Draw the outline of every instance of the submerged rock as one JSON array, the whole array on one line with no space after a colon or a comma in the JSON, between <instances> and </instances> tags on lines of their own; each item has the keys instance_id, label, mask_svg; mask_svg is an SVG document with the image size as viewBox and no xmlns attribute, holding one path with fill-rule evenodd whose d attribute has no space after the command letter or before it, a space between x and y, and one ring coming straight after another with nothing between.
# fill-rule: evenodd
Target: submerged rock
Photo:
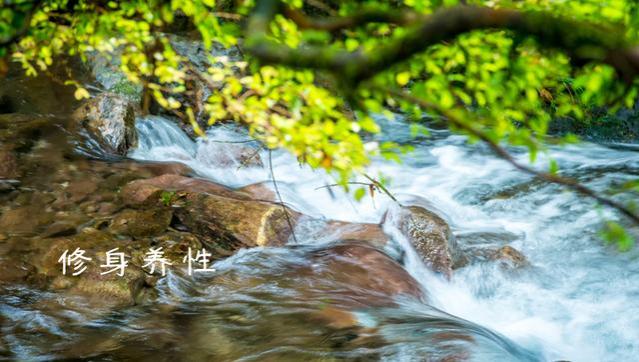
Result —
<instances>
[{"instance_id":1,"label":"submerged rock","mask_svg":"<svg viewBox=\"0 0 639 362\"><path fill-rule=\"evenodd\" d=\"M35 234L42 227L53 221L54 217L53 212L45 209L43 205L34 203L25 206L21 206L7 210L0 215L0 231L11 234Z\"/></svg>"},{"instance_id":2,"label":"submerged rock","mask_svg":"<svg viewBox=\"0 0 639 362\"><path fill-rule=\"evenodd\" d=\"M354 223L339 221L329 221L323 231L334 235L336 239L347 240L351 240L364 241L373 246L382 249L390 240L383 230L380 224L364 223Z\"/></svg>"},{"instance_id":3,"label":"submerged rock","mask_svg":"<svg viewBox=\"0 0 639 362\"><path fill-rule=\"evenodd\" d=\"M42 234L45 237L57 237L70 236L76 234L78 226L77 224L72 222L66 221L56 221L47 227Z\"/></svg>"},{"instance_id":4,"label":"submerged rock","mask_svg":"<svg viewBox=\"0 0 639 362\"><path fill-rule=\"evenodd\" d=\"M245 186L237 190L238 192L246 194L250 196L251 198L263 201L278 202L276 193L272 190L266 182L257 183Z\"/></svg>"},{"instance_id":5,"label":"submerged rock","mask_svg":"<svg viewBox=\"0 0 639 362\"><path fill-rule=\"evenodd\" d=\"M503 246L490 254L489 258L492 260L499 261L505 266L515 268L519 268L524 267L530 265L530 264L526 257L518 250L510 246Z\"/></svg>"},{"instance_id":6,"label":"submerged rock","mask_svg":"<svg viewBox=\"0 0 639 362\"><path fill-rule=\"evenodd\" d=\"M18 168L17 156L13 150L8 147L0 145L0 179L19 179L20 175Z\"/></svg>"},{"instance_id":7,"label":"submerged rock","mask_svg":"<svg viewBox=\"0 0 639 362\"><path fill-rule=\"evenodd\" d=\"M117 95L105 93L87 101L74 113L73 118L78 123L88 132L90 137L99 144L104 151L110 154L121 155L125 155L129 149L137 144L137 133L135 127L135 111L133 105L125 99Z\"/></svg>"},{"instance_id":8,"label":"submerged rock","mask_svg":"<svg viewBox=\"0 0 639 362\"><path fill-rule=\"evenodd\" d=\"M243 144L225 143L219 143L210 139L205 146L205 152L201 153L200 161L214 168L232 168L239 169L249 167L263 167L264 165L260 155L261 148L248 146Z\"/></svg>"},{"instance_id":9,"label":"submerged rock","mask_svg":"<svg viewBox=\"0 0 639 362\"><path fill-rule=\"evenodd\" d=\"M397 298L402 296L422 300L428 299L421 285L399 263L382 251L362 241L339 241L333 244L315 248L304 252L304 262L293 258L288 260L275 258L275 263L268 257L256 265L257 271L268 266L277 274L264 273L220 274L214 276L211 282L227 293L241 293L243 288L250 289L265 283L274 286L268 290L285 290L285 295L275 294L274 298L285 298L287 303L295 295L295 301L317 306L323 304L328 307L351 311L363 308L376 307L391 307L397 305Z\"/></svg>"},{"instance_id":10,"label":"submerged rock","mask_svg":"<svg viewBox=\"0 0 639 362\"><path fill-rule=\"evenodd\" d=\"M68 197L70 202L75 203L79 203L83 201L93 194L98 190L98 186L99 180L95 178L87 176L87 177L69 182L68 187L66 187L66 193Z\"/></svg>"},{"instance_id":11,"label":"submerged rock","mask_svg":"<svg viewBox=\"0 0 639 362\"><path fill-rule=\"evenodd\" d=\"M343 288L350 291L349 300L342 300L343 306L353 307L390 306L395 304L394 298L403 295L423 300L425 294L420 285L403 267L385 253L364 243L351 241L337 244L315 252L312 256L312 263L320 263L323 267L310 266L308 271L314 274L310 278L326 279L327 287L338 289ZM319 289L323 292L327 292L328 290Z\"/></svg>"},{"instance_id":12,"label":"submerged rock","mask_svg":"<svg viewBox=\"0 0 639 362\"><path fill-rule=\"evenodd\" d=\"M526 267L530 265L530 263L523 253L511 246L506 245L501 247L488 247L484 248L476 247L467 249L465 254L468 256L467 264L475 262L497 262L503 269L518 269Z\"/></svg>"},{"instance_id":13,"label":"submerged rock","mask_svg":"<svg viewBox=\"0 0 639 362\"><path fill-rule=\"evenodd\" d=\"M414 247L425 263L434 271L441 273L450 278L452 274L453 267L455 260L461 257L461 252L458 248L449 226L440 216L420 206L409 206L407 207L401 207L393 216L393 220L396 226Z\"/></svg>"},{"instance_id":14,"label":"submerged rock","mask_svg":"<svg viewBox=\"0 0 639 362\"><path fill-rule=\"evenodd\" d=\"M155 209L141 210L126 209L117 214L112 221L110 227L110 231L116 234L124 235L137 238L158 235L165 231L169 226L172 216L171 209L167 208L153 208Z\"/></svg>"},{"instance_id":15,"label":"submerged rock","mask_svg":"<svg viewBox=\"0 0 639 362\"><path fill-rule=\"evenodd\" d=\"M16 113L0 114L0 143L4 143L3 149L15 150L16 148L29 149L46 129L52 124L54 119L46 116Z\"/></svg>"},{"instance_id":16,"label":"submerged rock","mask_svg":"<svg viewBox=\"0 0 639 362\"><path fill-rule=\"evenodd\" d=\"M93 305L107 306L132 305L139 301L144 288L148 286L146 282L146 274L138 264L132 262L126 267L123 277L116 273L102 274L104 270L99 267L107 263L105 251L118 247L121 252L130 255L132 250L142 249L142 245L128 243L117 239L107 233L89 228L82 233L72 237L44 240L38 242L44 245L35 261L38 272L44 275L50 279L49 288L56 290L65 290L67 294L73 294L83 296L89 299ZM86 263L87 269L78 276L73 276L71 272L63 275L59 260L65 251L73 252L77 247L85 251L85 256L93 259Z\"/></svg>"},{"instance_id":17,"label":"submerged rock","mask_svg":"<svg viewBox=\"0 0 639 362\"><path fill-rule=\"evenodd\" d=\"M35 273L35 267L25 262L20 260L10 259L0 259L0 285L5 284L9 284L20 283L24 282L28 279L33 277Z\"/></svg>"}]
</instances>

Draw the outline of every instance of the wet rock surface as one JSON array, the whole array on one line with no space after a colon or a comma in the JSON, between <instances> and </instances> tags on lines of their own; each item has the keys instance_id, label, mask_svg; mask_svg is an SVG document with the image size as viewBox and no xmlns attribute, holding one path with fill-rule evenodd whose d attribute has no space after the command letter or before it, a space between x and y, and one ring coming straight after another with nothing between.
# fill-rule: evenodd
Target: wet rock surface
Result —
<instances>
[{"instance_id":1,"label":"wet rock surface","mask_svg":"<svg viewBox=\"0 0 639 362\"><path fill-rule=\"evenodd\" d=\"M18 161L15 152L8 147L4 146L0 146L0 179L19 179L20 175L18 168Z\"/></svg>"},{"instance_id":2,"label":"wet rock surface","mask_svg":"<svg viewBox=\"0 0 639 362\"><path fill-rule=\"evenodd\" d=\"M94 98L85 102L73 115L74 120L89 133L89 137L94 140L103 148L105 152L117 155L125 155L130 148L134 147L137 143L137 134L135 128L135 110L133 105L129 101L122 97L112 94L102 94Z\"/></svg>"},{"instance_id":3,"label":"wet rock surface","mask_svg":"<svg viewBox=\"0 0 639 362\"><path fill-rule=\"evenodd\" d=\"M501 268L510 270L519 269L530 266L530 264L525 255L515 248L508 245L500 247L474 247L465 249L465 254L467 258L462 266L465 266L471 263L484 262L497 263Z\"/></svg>"},{"instance_id":4,"label":"wet rock surface","mask_svg":"<svg viewBox=\"0 0 639 362\"><path fill-rule=\"evenodd\" d=\"M393 217L396 226L413 246L422 259L431 269L448 277L452 276L453 266L456 260L461 257L461 251L458 249L457 244L447 222L435 213L420 206L407 206L399 209Z\"/></svg>"},{"instance_id":5,"label":"wet rock surface","mask_svg":"<svg viewBox=\"0 0 639 362\"><path fill-rule=\"evenodd\" d=\"M380 249L384 248L390 240L390 237L383 231L382 226L378 224L362 223L352 223L337 221L329 221L323 231L329 234L333 234L337 237L346 240L356 240L363 241L371 245Z\"/></svg>"},{"instance_id":6,"label":"wet rock surface","mask_svg":"<svg viewBox=\"0 0 639 362\"><path fill-rule=\"evenodd\" d=\"M284 245L290 236L300 215L295 211L276 203L253 200L246 193L238 192L208 181L172 175L164 175L150 179L134 181L125 186L122 191L122 197L128 204L140 207L155 207L161 202L171 207L177 220L189 230L206 239L209 245L223 255L227 255L240 248L244 247L274 245Z\"/></svg>"},{"instance_id":7,"label":"wet rock surface","mask_svg":"<svg viewBox=\"0 0 639 362\"><path fill-rule=\"evenodd\" d=\"M171 208L160 208L149 210L141 210L125 209L114 216L111 222L110 227L111 232L116 234L130 236L136 238L148 236L155 236L163 233L169 226L173 215Z\"/></svg>"},{"instance_id":8,"label":"wet rock surface","mask_svg":"<svg viewBox=\"0 0 639 362\"><path fill-rule=\"evenodd\" d=\"M262 149L239 144L210 141L208 141L206 145L206 154L215 154L216 157L206 159L205 163L214 168L233 168L238 169L252 167L263 167L264 164L259 153Z\"/></svg>"},{"instance_id":9,"label":"wet rock surface","mask_svg":"<svg viewBox=\"0 0 639 362\"><path fill-rule=\"evenodd\" d=\"M35 76L27 76L21 66L11 66L7 75L5 75L0 83L0 114L14 113L29 114L36 114L41 116L58 115L68 115L78 103L74 96L75 87L63 85L56 80L69 78L68 69L65 65L55 63L49 69L49 74L53 75L56 79L48 76L43 72ZM67 59L66 63L77 70L83 68L78 63L78 59ZM86 77L80 72L76 71L73 75L76 80L85 81Z\"/></svg>"},{"instance_id":10,"label":"wet rock surface","mask_svg":"<svg viewBox=\"0 0 639 362\"><path fill-rule=\"evenodd\" d=\"M390 344L380 326L384 324L405 328L404 321L436 330L426 337L427 344L441 349L432 356L465 357L464 352L446 350L445 343L473 343L476 327L452 322L440 312L436 319L389 316L405 303L428 307L427 290L396 260L383 251L393 241L381 224L318 220L280 204L267 182L234 189L195 177L193 169L179 163L136 162L119 157L98 158L94 155L123 156L136 144L133 110L126 99L104 95L93 98L69 125L68 118L18 114L0 114L0 330L0 356L26 360L43 355L59 359L157 360L157 351L166 351L166 360L236 360L247 354L276 350L281 345L315 349L330 356L354 349L371 350L364 355L373 359L383 358L382 349ZM422 207L407 207L393 221L430 267L448 276L451 272L457 252L450 229L442 218ZM253 147L225 147L225 152L214 153L214 167L231 172L240 167L262 167ZM206 250L217 268L209 274L187 275L185 260L192 252ZM315 245L298 243L292 235L305 218L319 223L323 239ZM519 253L506 247L483 252L477 259L517 265L526 262ZM78 249L90 260L85 271L78 275L62 271L61 257ZM149 250L160 248L171 267L166 276L145 266ZM123 252L127 265L122 274L104 273L109 251ZM297 359L300 354L277 350L272 356ZM33 352L15 354L16 346L29 346ZM101 151L87 157L82 147ZM87 135L90 141L76 142Z\"/></svg>"},{"instance_id":11,"label":"wet rock surface","mask_svg":"<svg viewBox=\"0 0 639 362\"><path fill-rule=\"evenodd\" d=\"M272 183L263 182L245 186L237 190L240 193L246 194L250 197L257 200L265 201L278 202L276 193L272 190L270 186Z\"/></svg>"}]
</instances>

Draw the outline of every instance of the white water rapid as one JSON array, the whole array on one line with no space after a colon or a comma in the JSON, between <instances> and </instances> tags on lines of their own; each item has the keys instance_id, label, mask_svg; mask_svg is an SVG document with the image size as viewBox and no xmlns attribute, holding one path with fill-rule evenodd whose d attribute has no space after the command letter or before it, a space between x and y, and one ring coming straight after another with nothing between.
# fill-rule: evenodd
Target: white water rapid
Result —
<instances>
[{"instance_id":1,"label":"white water rapid","mask_svg":"<svg viewBox=\"0 0 639 362\"><path fill-rule=\"evenodd\" d=\"M388 229L398 246L406 252L405 267L428 291L436 308L497 332L543 359L581 361L630 361L639 359L639 250L621 253L603 243L597 234L603 220L618 218L611 210L597 207L593 202L558 187L534 180L494 157L484 147L468 145L463 137L437 132L433 137L415 143L415 152L405 156L402 164L376 159L367 172L372 175L382 174L391 178L390 190L402 200L425 202L449 222L459 242L465 245L513 246L525 254L532 266L519 271L505 270L494 264L478 263L456 270L450 283L428 271L401 237ZM174 124L161 118L153 117L139 121L140 146L129 155L138 160L177 161L187 164L200 176L233 187L271 180L268 168L221 167L213 162L215 153L224 152L226 147L248 139L247 135L228 125L209 130L207 140L192 141ZM384 194L365 198L359 203L339 189L321 188L335 182L328 174L301 166L287 152L277 151L272 156L274 174L279 184L284 201L305 214L328 219L378 223L393 203ZM577 178L591 187L600 191L639 174L639 152L584 144L550 151L564 174ZM409 142L407 126L398 121L384 123L385 132L399 142ZM547 167L549 158L541 156L536 167ZM516 155L522 162L528 162L528 154L519 151ZM268 153L262 152L262 159L268 162ZM313 242L302 237L300 243Z\"/></svg>"}]
</instances>

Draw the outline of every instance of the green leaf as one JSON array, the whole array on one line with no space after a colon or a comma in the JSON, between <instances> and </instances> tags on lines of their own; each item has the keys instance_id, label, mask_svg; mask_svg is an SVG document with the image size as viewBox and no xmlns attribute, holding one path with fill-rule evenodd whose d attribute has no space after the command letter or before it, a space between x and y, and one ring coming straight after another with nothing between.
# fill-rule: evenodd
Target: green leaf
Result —
<instances>
[{"instance_id":1,"label":"green leaf","mask_svg":"<svg viewBox=\"0 0 639 362\"><path fill-rule=\"evenodd\" d=\"M609 244L613 244L616 245L619 251L624 252L630 250L634 246L635 242L634 238L628 233L626 229L616 222L612 221L607 221L600 233L601 237Z\"/></svg>"},{"instance_id":2,"label":"green leaf","mask_svg":"<svg viewBox=\"0 0 639 362\"><path fill-rule=\"evenodd\" d=\"M361 201L362 200L365 195L366 197L367 189L365 188L357 188L359 189L355 190L354 197L357 201Z\"/></svg>"}]
</instances>

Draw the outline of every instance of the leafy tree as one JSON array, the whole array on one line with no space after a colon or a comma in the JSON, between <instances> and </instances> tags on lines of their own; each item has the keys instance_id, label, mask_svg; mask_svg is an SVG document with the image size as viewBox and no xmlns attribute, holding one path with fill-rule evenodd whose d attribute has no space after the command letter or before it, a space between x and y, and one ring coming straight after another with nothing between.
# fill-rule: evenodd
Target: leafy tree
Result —
<instances>
[{"instance_id":1,"label":"leafy tree","mask_svg":"<svg viewBox=\"0 0 639 362\"><path fill-rule=\"evenodd\" d=\"M28 75L46 71L59 56L78 56L84 59L94 54L119 58L121 69L131 83L144 86L143 108L147 110L151 98L198 128L198 110L183 100L194 95L189 84L197 80L219 90L206 100L205 109L209 124L230 119L247 125L252 134L270 148L285 147L310 166L334 172L346 188L352 176L362 171L373 155L396 159L405 149L393 143L365 143L363 136L381 131L372 115L399 109L418 123L426 117L440 120L453 130L487 144L499 156L525 172L566 187L620 211L626 218L639 224L639 216L633 203L597 193L576 181L563 176L553 161L545 172L517 162L501 144L527 146L533 159L552 140L547 133L550 120L566 117L588 122L592 108L607 106L613 111L622 106L632 106L637 96L636 80L639 66L639 6L633 1L476 0L472 1L442 0L307 0L178 0L164 1L17 0L6 2L0 14L0 71L8 61L20 62ZM173 45L170 34L176 24L186 19L209 49L216 44L239 47L244 55L239 61L221 57L209 61L216 65L203 72ZM631 244L626 233L614 222L604 235ZM639 182L630 182L622 187L626 195L639 192ZM77 87L77 98L90 96L78 81L68 81ZM575 142L575 136L566 136L562 142ZM425 128L415 127L416 132L424 132Z\"/></svg>"}]
</instances>

